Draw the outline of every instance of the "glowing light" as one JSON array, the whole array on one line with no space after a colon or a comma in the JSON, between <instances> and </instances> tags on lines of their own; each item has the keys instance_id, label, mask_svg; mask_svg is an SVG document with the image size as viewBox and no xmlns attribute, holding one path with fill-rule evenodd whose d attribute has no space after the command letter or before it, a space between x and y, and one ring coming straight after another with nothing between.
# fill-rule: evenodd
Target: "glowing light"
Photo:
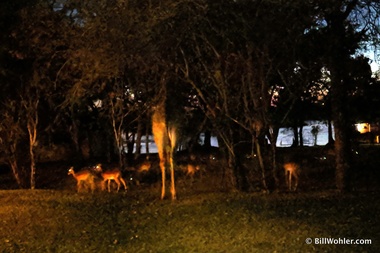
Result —
<instances>
[{"instance_id":1,"label":"glowing light","mask_svg":"<svg viewBox=\"0 0 380 253\"><path fill-rule=\"evenodd\" d=\"M366 133L371 132L370 125L369 123L357 123L359 124L355 124L355 126L358 132L362 133Z\"/></svg>"}]
</instances>

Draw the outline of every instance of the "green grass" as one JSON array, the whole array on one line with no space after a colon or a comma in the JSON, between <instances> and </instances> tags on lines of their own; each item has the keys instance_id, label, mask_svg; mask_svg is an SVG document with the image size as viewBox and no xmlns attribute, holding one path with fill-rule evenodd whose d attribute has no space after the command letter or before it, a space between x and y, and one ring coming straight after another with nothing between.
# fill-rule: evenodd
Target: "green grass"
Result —
<instances>
[{"instance_id":1,"label":"green grass","mask_svg":"<svg viewBox=\"0 0 380 253\"><path fill-rule=\"evenodd\" d=\"M329 192L319 193L280 194L264 195L259 194L217 193L188 194L174 202L168 200L158 201L159 192L137 188L128 193L110 194L97 193L93 194L85 193L78 194L67 190L0 190L0 252L164 252L326 252L380 252L379 202L376 193L358 193L342 196ZM335 238L372 239L372 245L306 245L305 238L313 238L330 237Z\"/></svg>"}]
</instances>

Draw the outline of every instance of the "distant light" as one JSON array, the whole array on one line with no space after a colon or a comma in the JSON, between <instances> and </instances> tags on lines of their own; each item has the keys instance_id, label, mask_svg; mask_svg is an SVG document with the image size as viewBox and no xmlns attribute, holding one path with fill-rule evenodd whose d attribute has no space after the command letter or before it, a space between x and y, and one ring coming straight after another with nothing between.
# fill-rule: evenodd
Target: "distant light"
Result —
<instances>
[{"instance_id":1,"label":"distant light","mask_svg":"<svg viewBox=\"0 0 380 253\"><path fill-rule=\"evenodd\" d=\"M366 133L370 132L370 124L368 123L357 123L359 124L355 124L356 130L361 133Z\"/></svg>"},{"instance_id":2,"label":"distant light","mask_svg":"<svg viewBox=\"0 0 380 253\"><path fill-rule=\"evenodd\" d=\"M99 99L97 99L97 100L93 102L95 107L100 108L102 107L102 101Z\"/></svg>"}]
</instances>

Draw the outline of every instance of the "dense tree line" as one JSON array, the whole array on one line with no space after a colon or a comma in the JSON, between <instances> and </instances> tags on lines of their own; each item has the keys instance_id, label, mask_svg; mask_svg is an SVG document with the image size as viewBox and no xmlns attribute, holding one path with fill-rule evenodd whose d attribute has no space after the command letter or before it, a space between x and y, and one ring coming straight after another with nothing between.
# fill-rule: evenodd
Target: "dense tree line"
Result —
<instances>
[{"instance_id":1,"label":"dense tree line","mask_svg":"<svg viewBox=\"0 0 380 253\"><path fill-rule=\"evenodd\" d=\"M239 148L243 142L252 142L252 152L257 155L264 188L269 189L268 181L278 182L275 144L280 126L302 126L303 120L320 117L335 122L336 184L340 191L348 190L347 172L350 166L350 127L353 121L362 117L379 117L375 114L353 111L365 102L366 108L371 108L373 99L378 90L378 81L372 77L368 59L361 55L366 47L372 47L378 42L380 5L376 2L363 0L319 1L248 0L144 1L102 0L96 1L52 0L18 1L2 1L0 15L1 38L4 42L0 47L0 75L1 95L0 150L3 161L11 167L20 187L35 187L36 147L63 143L70 146L79 161L86 155L94 156L105 153L109 161L115 154L122 165L122 133L137 133L138 138L150 131L149 120L153 107L166 100L166 111L170 121L178 125L183 139L192 139L202 131L216 133L228 160L227 174L235 188L244 190L245 171L241 169ZM270 146L266 145L266 138L270 140ZM100 137L102 145L96 145Z\"/></svg>"}]
</instances>

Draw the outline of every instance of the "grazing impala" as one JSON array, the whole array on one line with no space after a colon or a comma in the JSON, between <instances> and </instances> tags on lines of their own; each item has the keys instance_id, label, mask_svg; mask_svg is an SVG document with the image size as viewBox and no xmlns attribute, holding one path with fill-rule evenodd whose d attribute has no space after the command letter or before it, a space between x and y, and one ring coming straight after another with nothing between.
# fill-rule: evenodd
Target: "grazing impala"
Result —
<instances>
[{"instance_id":1,"label":"grazing impala","mask_svg":"<svg viewBox=\"0 0 380 253\"><path fill-rule=\"evenodd\" d=\"M191 176L189 177L193 178L196 172L200 171L200 167L199 165L191 164L182 164L184 165L180 165L180 167L186 174L186 176Z\"/></svg>"},{"instance_id":2,"label":"grazing impala","mask_svg":"<svg viewBox=\"0 0 380 253\"><path fill-rule=\"evenodd\" d=\"M298 185L299 169L299 165L295 163L286 163L283 165L285 172L285 179L287 186L290 191L294 191L296 190ZM294 178L294 186L292 186L292 178Z\"/></svg>"},{"instance_id":3,"label":"grazing impala","mask_svg":"<svg viewBox=\"0 0 380 253\"><path fill-rule=\"evenodd\" d=\"M151 162L148 160L145 161L138 167L137 172L141 173L144 172L148 172L150 170L151 166Z\"/></svg>"},{"instance_id":4,"label":"grazing impala","mask_svg":"<svg viewBox=\"0 0 380 253\"><path fill-rule=\"evenodd\" d=\"M68 175L73 175L73 176L77 181L77 191L80 192L80 190L83 184L85 183L89 183L91 188L91 191L94 192L95 188L94 175L88 170L78 171L80 172L75 173L74 168L75 167L71 167L68 172Z\"/></svg>"},{"instance_id":5,"label":"grazing impala","mask_svg":"<svg viewBox=\"0 0 380 253\"><path fill-rule=\"evenodd\" d=\"M120 187L120 180L123 184L126 192L127 190L127 186L123 178L122 179L121 171L117 168L116 168L112 170L103 171L101 164L97 164L95 168L100 174L103 179L102 184L102 190L105 190L105 184L107 180L108 182L108 192L111 192L110 188L111 180L113 180L116 182L117 186L117 192L119 191Z\"/></svg>"}]
</instances>

